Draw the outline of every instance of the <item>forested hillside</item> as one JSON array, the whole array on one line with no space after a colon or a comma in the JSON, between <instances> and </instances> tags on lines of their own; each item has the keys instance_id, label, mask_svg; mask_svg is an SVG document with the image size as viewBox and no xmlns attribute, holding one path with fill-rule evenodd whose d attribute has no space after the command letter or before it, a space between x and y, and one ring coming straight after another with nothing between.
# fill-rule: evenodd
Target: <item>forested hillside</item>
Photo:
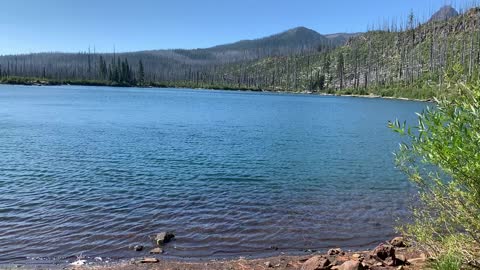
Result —
<instances>
[{"instance_id":1,"label":"forested hillside","mask_svg":"<svg viewBox=\"0 0 480 270\"><path fill-rule=\"evenodd\" d=\"M444 82L445 75L467 81L479 77L480 51L480 33L479 23L480 9L474 8L460 15L451 9L444 8L441 15L437 14L426 23L420 24L412 13L404 24L393 24L381 30L373 30L350 39L346 45L336 48L327 48L321 51L290 56L269 57L261 60L248 63L241 63L225 67L224 73L229 85L237 82L239 86L284 91L317 91L362 94L374 93L378 95L429 98Z\"/></svg>"},{"instance_id":2,"label":"forested hillside","mask_svg":"<svg viewBox=\"0 0 480 270\"><path fill-rule=\"evenodd\" d=\"M5 56L0 57L0 79L5 83L24 83L38 80L53 83L70 83L120 85L169 86L286 91L306 91L345 94L376 94L384 96L396 96L422 98L430 98L443 87L445 75L466 81L479 77L480 51L480 8L472 8L460 13L448 6L438 11L427 22L420 22L413 12L402 24L394 21L385 24L379 29L372 29L365 33L321 35L314 31L303 27L295 28L273 36L255 40L248 40L206 49L188 50L166 50L123 53L101 54L89 52L76 54L52 53Z\"/></svg>"},{"instance_id":3,"label":"forested hillside","mask_svg":"<svg viewBox=\"0 0 480 270\"><path fill-rule=\"evenodd\" d=\"M183 50L182 49L146 51L126 53L94 53L90 48L87 52L77 53L44 53L0 56L0 77L33 77L54 80L81 80L108 81L114 83L128 85L144 82L173 82L181 80L199 81L204 79L206 73L215 75L222 66L234 63L255 60L267 57L298 54L315 51L319 47L333 47L345 44L348 34L339 34L328 36L324 36L312 30L303 27L299 27L271 36L254 40L245 40L230 44L205 49ZM139 79L140 66L143 66L143 76Z\"/></svg>"}]
</instances>

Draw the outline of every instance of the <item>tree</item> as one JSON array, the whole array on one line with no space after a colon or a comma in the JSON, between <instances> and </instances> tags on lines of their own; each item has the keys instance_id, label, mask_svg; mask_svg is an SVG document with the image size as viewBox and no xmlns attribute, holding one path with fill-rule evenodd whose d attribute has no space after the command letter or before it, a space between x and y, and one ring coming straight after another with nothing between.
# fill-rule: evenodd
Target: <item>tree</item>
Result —
<instances>
[{"instance_id":1,"label":"tree","mask_svg":"<svg viewBox=\"0 0 480 270\"><path fill-rule=\"evenodd\" d=\"M455 93L454 97L438 99L436 108L431 108L418 115L418 125L412 127L398 122L390 123L390 127L395 131L408 137L410 143L402 143L396 157L397 163L419 190L419 202L413 210L413 222L405 225L400 228L403 233L440 261L455 258L476 267L480 267L480 195L480 81L467 86L456 83L450 92Z\"/></svg>"},{"instance_id":2,"label":"tree","mask_svg":"<svg viewBox=\"0 0 480 270\"><path fill-rule=\"evenodd\" d=\"M340 52L337 57L337 76L339 80L340 84L340 89L343 89L344 85L344 59L343 52Z\"/></svg>"},{"instance_id":3,"label":"tree","mask_svg":"<svg viewBox=\"0 0 480 270\"><path fill-rule=\"evenodd\" d=\"M139 60L139 64L138 77L138 82L141 84L145 83L144 82L145 76L144 72L144 68L142 60Z\"/></svg>"},{"instance_id":4,"label":"tree","mask_svg":"<svg viewBox=\"0 0 480 270\"><path fill-rule=\"evenodd\" d=\"M108 75L107 68L107 67L105 59L101 56L99 58L99 72L100 78L105 79L107 78L107 73Z\"/></svg>"}]
</instances>

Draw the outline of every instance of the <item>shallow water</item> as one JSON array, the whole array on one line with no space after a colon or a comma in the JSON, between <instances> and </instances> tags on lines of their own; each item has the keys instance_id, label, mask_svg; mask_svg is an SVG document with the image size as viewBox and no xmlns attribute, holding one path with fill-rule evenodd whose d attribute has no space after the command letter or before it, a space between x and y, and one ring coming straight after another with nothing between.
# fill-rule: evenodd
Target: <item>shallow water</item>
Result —
<instances>
[{"instance_id":1,"label":"shallow water","mask_svg":"<svg viewBox=\"0 0 480 270\"><path fill-rule=\"evenodd\" d=\"M297 252L307 249L321 249L338 246L355 249L368 248L393 236L394 219L406 216L406 206L413 190L403 175L394 168L392 152L396 150L400 138L385 127L388 121L397 118L415 121L414 112L423 110L425 103L392 100L218 91L92 87L46 87L0 86L0 263L24 262L36 258L60 260L76 255L126 258L142 255L127 248L132 244L153 245L148 236L164 230L174 231L177 238L165 248L167 257L214 258L245 255L269 255L281 252Z\"/></svg>"}]
</instances>

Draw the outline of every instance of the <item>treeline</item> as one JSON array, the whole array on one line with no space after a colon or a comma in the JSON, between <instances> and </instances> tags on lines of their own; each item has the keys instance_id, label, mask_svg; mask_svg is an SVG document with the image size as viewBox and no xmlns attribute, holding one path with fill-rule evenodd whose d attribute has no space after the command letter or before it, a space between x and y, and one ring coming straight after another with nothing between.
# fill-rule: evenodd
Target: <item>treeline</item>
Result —
<instances>
[{"instance_id":1,"label":"treeline","mask_svg":"<svg viewBox=\"0 0 480 270\"><path fill-rule=\"evenodd\" d=\"M345 43L342 33L332 38L327 37L307 28L299 27L282 33L255 40L247 40L205 49L183 50L159 50L124 53L96 53L95 50L75 54L69 53L42 53L0 56L0 66L2 70L0 77L20 77L41 78L52 81L75 80L103 81L107 83L130 84L138 83L138 74L141 66L137 63L142 62L143 70L143 80L146 84L163 82L170 84L181 81L195 82L195 84L213 84L223 80L220 71L226 66L240 62L245 62L274 56L291 55L307 52L315 51L318 46L338 46Z\"/></svg>"},{"instance_id":2,"label":"treeline","mask_svg":"<svg viewBox=\"0 0 480 270\"><path fill-rule=\"evenodd\" d=\"M471 81L480 77L480 8L472 8L460 14L451 8L451 16L422 23L412 12L403 22L390 21L359 35L350 36L346 44L333 43L312 30L304 28L298 28L257 41L242 42L200 50L181 50L112 54L85 53L75 54L32 54L0 57L0 79L4 81L9 77L31 77L54 81L87 81L112 85L137 85L193 87L287 91L306 91L348 94L375 94L385 96L397 96L421 98L431 98L444 82L445 74L458 76L461 81ZM290 48L292 52L275 54L280 48ZM267 48L256 48L256 44L269 44ZM308 40L313 42L307 47Z\"/></svg>"},{"instance_id":3,"label":"treeline","mask_svg":"<svg viewBox=\"0 0 480 270\"><path fill-rule=\"evenodd\" d=\"M349 94L376 94L390 96L403 96L425 98L433 96L435 89L441 89L444 82L444 75L454 73L466 82L476 80L480 75L480 8L471 8L467 12L446 20L434 20L421 24L412 13L403 24L390 23L379 30L371 30L366 33L351 39L345 46L322 49L317 52L283 57L272 57L249 63L242 63L226 67L223 71L229 83L248 87L284 91L316 91Z\"/></svg>"}]
</instances>

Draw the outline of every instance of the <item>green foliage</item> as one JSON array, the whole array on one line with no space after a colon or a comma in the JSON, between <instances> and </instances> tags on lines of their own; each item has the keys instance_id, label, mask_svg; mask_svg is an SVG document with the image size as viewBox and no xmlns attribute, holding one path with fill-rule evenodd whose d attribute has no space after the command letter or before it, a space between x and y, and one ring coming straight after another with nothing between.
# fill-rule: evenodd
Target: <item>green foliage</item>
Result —
<instances>
[{"instance_id":1,"label":"green foliage","mask_svg":"<svg viewBox=\"0 0 480 270\"><path fill-rule=\"evenodd\" d=\"M393 130L408 137L407 142L401 144L400 150L396 155L397 164L409 177L418 189L419 202L412 210L413 222L403 226L399 229L433 256L438 259L439 266L451 267L455 266L454 259L459 258L465 263L480 266L480 201L480 82L471 83L467 85L450 81L446 90L450 94L436 100L438 105L434 108L428 108L422 113L418 114L418 124L414 126L408 126L397 121L389 125ZM454 268L437 268L441 269L456 269Z\"/></svg>"},{"instance_id":2,"label":"green foliage","mask_svg":"<svg viewBox=\"0 0 480 270\"><path fill-rule=\"evenodd\" d=\"M457 270L461 269L462 263L461 259L457 257L453 254L446 254L435 260L430 264L430 268L434 270Z\"/></svg>"}]
</instances>

